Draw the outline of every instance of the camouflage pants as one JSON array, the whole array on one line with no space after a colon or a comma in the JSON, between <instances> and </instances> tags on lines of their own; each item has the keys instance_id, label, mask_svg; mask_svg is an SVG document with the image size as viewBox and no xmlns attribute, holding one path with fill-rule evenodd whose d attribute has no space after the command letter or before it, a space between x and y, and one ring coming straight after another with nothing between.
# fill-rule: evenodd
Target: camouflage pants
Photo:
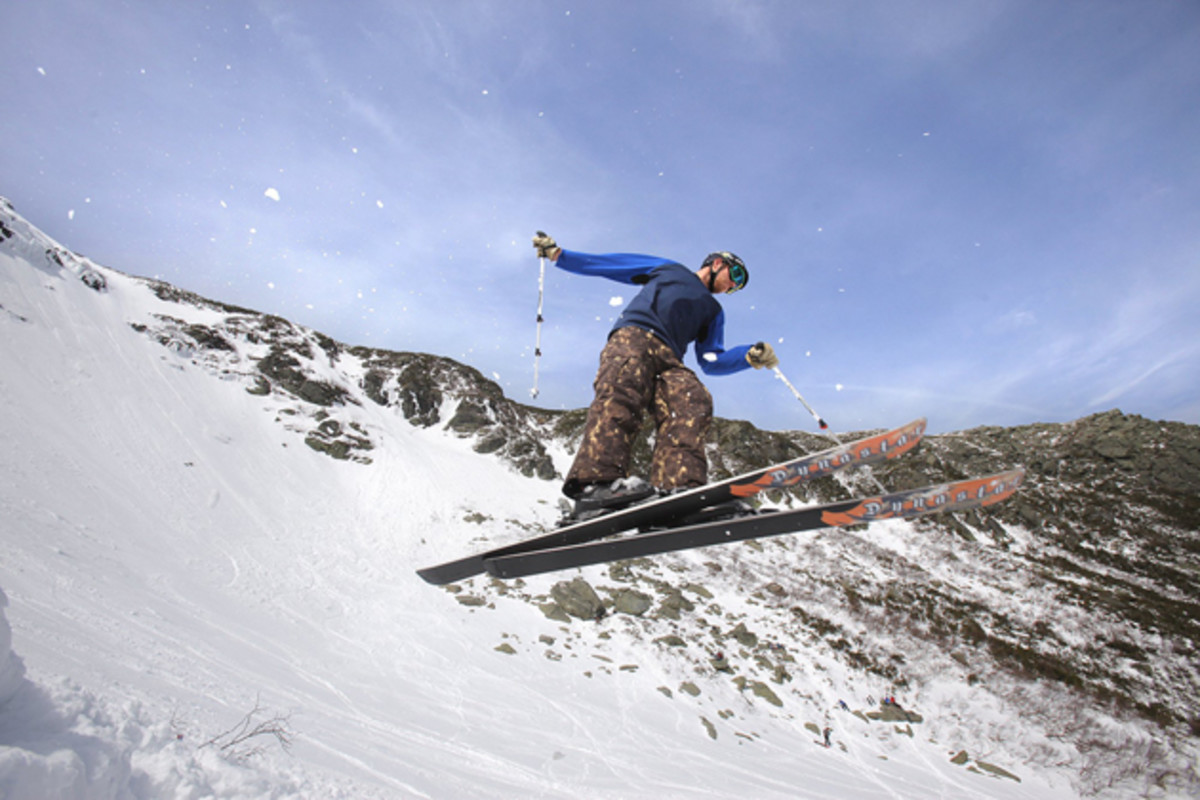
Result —
<instances>
[{"instance_id":1,"label":"camouflage pants","mask_svg":"<svg viewBox=\"0 0 1200 800\"><path fill-rule=\"evenodd\" d=\"M633 446L646 410L652 410L657 428L649 481L655 487L668 490L702 485L707 482L707 463L704 448L713 413L712 397L692 371L684 366L669 346L647 331L631 326L614 331L603 351L594 384L595 396L588 412L583 440L567 478L563 493L571 495L584 484L613 481L628 475Z\"/></svg>"}]
</instances>

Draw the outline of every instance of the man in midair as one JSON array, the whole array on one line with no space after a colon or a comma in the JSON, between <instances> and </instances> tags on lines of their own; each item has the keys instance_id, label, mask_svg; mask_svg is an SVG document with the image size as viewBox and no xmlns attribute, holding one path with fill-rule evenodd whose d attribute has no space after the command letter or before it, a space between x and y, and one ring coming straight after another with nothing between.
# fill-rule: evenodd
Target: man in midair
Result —
<instances>
[{"instance_id":1,"label":"man in midair","mask_svg":"<svg viewBox=\"0 0 1200 800\"><path fill-rule=\"evenodd\" d=\"M576 501L576 512L624 505L652 494L700 486L707 483L707 461L703 447L713 415L712 397L693 372L682 363L688 345L693 343L697 362L707 375L726 375L750 368L772 368L779 363L769 343L724 348L724 311L715 296L733 293L747 286L748 272L743 261L728 250L710 254L696 271L666 258L626 253L595 255L561 249L553 238L540 231L532 240L538 255L575 274L603 277L642 287L620 314L602 351L582 443L564 482L563 493ZM627 480L633 444L646 411L651 411L657 428L648 486Z\"/></svg>"}]
</instances>

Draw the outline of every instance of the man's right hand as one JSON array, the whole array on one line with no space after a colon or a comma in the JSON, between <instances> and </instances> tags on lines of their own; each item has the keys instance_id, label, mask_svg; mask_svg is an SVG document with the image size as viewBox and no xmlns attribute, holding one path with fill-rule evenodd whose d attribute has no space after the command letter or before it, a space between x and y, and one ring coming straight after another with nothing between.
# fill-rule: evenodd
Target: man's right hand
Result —
<instances>
[{"instance_id":1,"label":"man's right hand","mask_svg":"<svg viewBox=\"0 0 1200 800\"><path fill-rule=\"evenodd\" d=\"M535 249L539 257L548 258L552 261L555 261L561 252L561 248L557 244L553 238L542 231L537 231L532 240Z\"/></svg>"}]
</instances>

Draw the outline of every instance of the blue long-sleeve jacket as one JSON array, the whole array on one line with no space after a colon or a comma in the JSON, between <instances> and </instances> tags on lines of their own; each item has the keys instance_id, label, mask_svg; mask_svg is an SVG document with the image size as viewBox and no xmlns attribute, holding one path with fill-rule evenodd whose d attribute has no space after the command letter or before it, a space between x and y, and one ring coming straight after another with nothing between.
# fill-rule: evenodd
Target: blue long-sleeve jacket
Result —
<instances>
[{"instance_id":1,"label":"blue long-sleeve jacket","mask_svg":"<svg viewBox=\"0 0 1200 800\"><path fill-rule=\"evenodd\" d=\"M751 346L743 345L726 350L724 346L724 312L717 300L693 271L674 261L653 256L621 253L593 255L563 249L555 264L560 268L576 274L605 277L618 282L642 286L641 290L624 308L613 329L634 326L650 331L670 346L677 356L682 360L689 344L695 342L695 356L702 370L709 375L731 374L749 368L745 355Z\"/></svg>"}]
</instances>

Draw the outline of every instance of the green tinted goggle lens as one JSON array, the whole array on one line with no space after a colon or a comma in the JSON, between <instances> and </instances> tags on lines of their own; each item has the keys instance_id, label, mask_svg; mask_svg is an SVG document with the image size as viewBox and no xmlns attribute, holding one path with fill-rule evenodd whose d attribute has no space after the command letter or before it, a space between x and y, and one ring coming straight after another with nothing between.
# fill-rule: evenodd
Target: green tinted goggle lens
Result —
<instances>
[{"instance_id":1,"label":"green tinted goggle lens","mask_svg":"<svg viewBox=\"0 0 1200 800\"><path fill-rule=\"evenodd\" d=\"M748 278L746 268L740 264L733 263L728 265L730 278L734 282L735 287L732 291L739 290L745 286Z\"/></svg>"}]
</instances>

